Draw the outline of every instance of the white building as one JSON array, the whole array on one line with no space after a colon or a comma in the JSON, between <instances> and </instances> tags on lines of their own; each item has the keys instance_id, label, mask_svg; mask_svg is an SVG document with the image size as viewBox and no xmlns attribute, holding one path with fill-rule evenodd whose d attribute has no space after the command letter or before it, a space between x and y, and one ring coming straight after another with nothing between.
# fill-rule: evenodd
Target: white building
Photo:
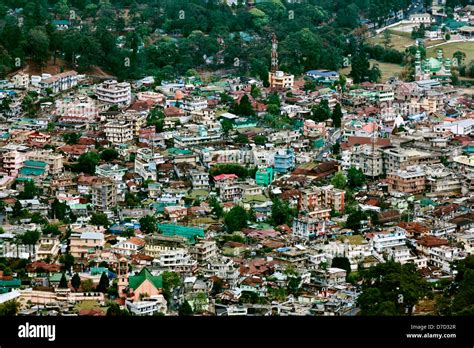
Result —
<instances>
[{"instance_id":1,"label":"white building","mask_svg":"<svg viewBox=\"0 0 474 348\"><path fill-rule=\"evenodd\" d=\"M404 246L406 245L406 231L400 227L396 226L396 227L392 228L388 231L384 232L374 233L372 240L372 245L375 250L379 253L381 253L385 251L389 252L389 249Z\"/></svg>"},{"instance_id":2,"label":"white building","mask_svg":"<svg viewBox=\"0 0 474 348\"><path fill-rule=\"evenodd\" d=\"M193 272L197 267L197 260L192 259L187 249L179 248L180 249L169 250L161 252L158 257L158 258L153 261L160 267L166 269L170 271L179 272Z\"/></svg>"},{"instance_id":3,"label":"white building","mask_svg":"<svg viewBox=\"0 0 474 348\"><path fill-rule=\"evenodd\" d=\"M457 248L453 248L448 246L442 246L436 247L430 249L428 257L430 263L437 267L439 267L443 272L450 273L452 272L451 265L453 262L464 258L461 254L461 250Z\"/></svg>"},{"instance_id":4,"label":"white building","mask_svg":"<svg viewBox=\"0 0 474 348\"><path fill-rule=\"evenodd\" d=\"M156 295L144 298L139 301L131 301L127 299L125 302L127 309L134 315L142 316L149 315L153 315L158 312L161 313L166 313L167 309L167 302L163 295L159 294L161 295Z\"/></svg>"},{"instance_id":5,"label":"white building","mask_svg":"<svg viewBox=\"0 0 474 348\"><path fill-rule=\"evenodd\" d=\"M124 121L118 121L114 120L114 121L107 122L104 126L104 130L108 141L109 141L115 144L122 144L133 140L133 127L131 123Z\"/></svg>"},{"instance_id":6,"label":"white building","mask_svg":"<svg viewBox=\"0 0 474 348\"><path fill-rule=\"evenodd\" d=\"M474 123L474 119L464 119L462 120L450 122L446 122L442 124L437 125L434 127L434 131L438 133L450 132L456 135L469 135L471 134Z\"/></svg>"},{"instance_id":7,"label":"white building","mask_svg":"<svg viewBox=\"0 0 474 348\"><path fill-rule=\"evenodd\" d=\"M39 86L42 94L46 94L48 89L54 93L58 93L72 88L77 86L78 80L78 76L76 71L68 71L53 76L49 76L45 75L46 76L39 81Z\"/></svg>"},{"instance_id":8,"label":"white building","mask_svg":"<svg viewBox=\"0 0 474 348\"><path fill-rule=\"evenodd\" d=\"M118 83L116 80L107 80L101 84L96 87L96 93L98 100L105 103L112 104L120 106L126 106L130 105L131 101L131 86L129 83L125 82Z\"/></svg>"}]
</instances>

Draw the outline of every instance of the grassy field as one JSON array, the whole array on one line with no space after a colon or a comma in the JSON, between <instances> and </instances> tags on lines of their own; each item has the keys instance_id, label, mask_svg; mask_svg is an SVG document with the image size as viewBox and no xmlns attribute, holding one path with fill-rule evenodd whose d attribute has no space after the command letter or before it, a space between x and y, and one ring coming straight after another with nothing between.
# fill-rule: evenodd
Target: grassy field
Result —
<instances>
[{"instance_id":1,"label":"grassy field","mask_svg":"<svg viewBox=\"0 0 474 348\"><path fill-rule=\"evenodd\" d=\"M443 48L444 56L447 57L452 58L454 52L459 51L457 50L464 52L466 55L466 62L468 63L474 59L474 42L457 42L453 43L450 43L436 47L427 48L427 56L432 57L436 56L436 52L438 48Z\"/></svg>"},{"instance_id":2,"label":"grassy field","mask_svg":"<svg viewBox=\"0 0 474 348\"><path fill-rule=\"evenodd\" d=\"M370 60L371 66L371 67L376 63L378 64L380 69L382 73L381 82L385 82L386 81L392 76L396 76L403 70L402 66L396 64L386 63L379 62L374 60ZM351 69L350 67L342 69L339 72L347 76L350 73Z\"/></svg>"},{"instance_id":3,"label":"grassy field","mask_svg":"<svg viewBox=\"0 0 474 348\"><path fill-rule=\"evenodd\" d=\"M405 51L406 47L410 46L415 44L415 42L411 37L407 37L402 35L395 34L391 34L391 40L390 47L400 51ZM369 43L373 44L377 44L383 46L383 43L384 39L383 34L379 34L379 35L369 39Z\"/></svg>"}]
</instances>

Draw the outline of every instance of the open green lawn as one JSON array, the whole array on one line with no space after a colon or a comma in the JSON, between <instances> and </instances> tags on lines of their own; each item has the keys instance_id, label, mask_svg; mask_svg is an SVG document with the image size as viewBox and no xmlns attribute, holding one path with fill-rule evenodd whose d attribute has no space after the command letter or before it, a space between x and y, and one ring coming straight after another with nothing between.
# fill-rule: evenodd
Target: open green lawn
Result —
<instances>
[{"instance_id":1,"label":"open green lawn","mask_svg":"<svg viewBox=\"0 0 474 348\"><path fill-rule=\"evenodd\" d=\"M403 67L399 65L395 64L388 63L384 63L373 60L370 60L371 66L376 63L378 64L382 74L381 82L384 82L388 80L391 76L395 76L399 74L403 69ZM349 67L347 68L341 69L340 72L341 73L345 75L349 75L351 68Z\"/></svg>"},{"instance_id":2,"label":"open green lawn","mask_svg":"<svg viewBox=\"0 0 474 348\"><path fill-rule=\"evenodd\" d=\"M107 311L107 307L101 307L99 303L100 302L98 302L94 300L86 300L80 302L75 305L75 309L79 311L79 310L86 309L90 310L91 309L100 309L106 311Z\"/></svg>"},{"instance_id":3,"label":"open green lawn","mask_svg":"<svg viewBox=\"0 0 474 348\"><path fill-rule=\"evenodd\" d=\"M415 44L415 41L409 36L405 36L405 33L399 34L393 34L392 31L390 47L400 51L404 51L407 47ZM381 33L372 38L369 39L369 43L376 45L377 44L383 46L384 42L384 37L383 33Z\"/></svg>"},{"instance_id":4,"label":"open green lawn","mask_svg":"<svg viewBox=\"0 0 474 348\"><path fill-rule=\"evenodd\" d=\"M443 49L444 55L446 57L453 58L453 53L459 50L466 54L466 62L468 63L474 59L474 42L456 42L454 43L450 43L443 45L435 47L427 48L427 56L432 57L436 56L436 52L438 48Z\"/></svg>"}]
</instances>

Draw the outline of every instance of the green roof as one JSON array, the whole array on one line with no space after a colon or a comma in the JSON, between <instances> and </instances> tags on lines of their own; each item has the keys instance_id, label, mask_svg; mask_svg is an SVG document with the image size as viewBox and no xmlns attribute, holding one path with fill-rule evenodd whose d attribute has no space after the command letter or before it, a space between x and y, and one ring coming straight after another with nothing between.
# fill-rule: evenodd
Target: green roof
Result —
<instances>
[{"instance_id":1,"label":"green roof","mask_svg":"<svg viewBox=\"0 0 474 348\"><path fill-rule=\"evenodd\" d=\"M59 283L63 274L64 273L57 272L59 273L54 273L49 276L49 281L52 282L57 282ZM69 277L66 273L65 275L67 280L69 280Z\"/></svg>"},{"instance_id":2,"label":"green roof","mask_svg":"<svg viewBox=\"0 0 474 348\"><path fill-rule=\"evenodd\" d=\"M13 278L15 279L7 280L0 280L0 287L16 288L21 286L21 280L19 279Z\"/></svg>"},{"instance_id":3,"label":"green roof","mask_svg":"<svg viewBox=\"0 0 474 348\"><path fill-rule=\"evenodd\" d=\"M24 167L20 169L20 174L29 176L33 175L34 176L39 176L44 174L45 173L45 169L35 168Z\"/></svg>"},{"instance_id":4,"label":"green roof","mask_svg":"<svg viewBox=\"0 0 474 348\"><path fill-rule=\"evenodd\" d=\"M24 166L27 167L36 167L45 168L47 165L48 164L42 161L41 161L28 160L24 162Z\"/></svg>"},{"instance_id":5,"label":"green roof","mask_svg":"<svg viewBox=\"0 0 474 348\"><path fill-rule=\"evenodd\" d=\"M145 266L138 274L134 276L130 276L129 279L129 287L135 290L146 280L149 280L157 289L159 288L163 288L163 280L161 275L159 276L153 276L147 268Z\"/></svg>"}]
</instances>

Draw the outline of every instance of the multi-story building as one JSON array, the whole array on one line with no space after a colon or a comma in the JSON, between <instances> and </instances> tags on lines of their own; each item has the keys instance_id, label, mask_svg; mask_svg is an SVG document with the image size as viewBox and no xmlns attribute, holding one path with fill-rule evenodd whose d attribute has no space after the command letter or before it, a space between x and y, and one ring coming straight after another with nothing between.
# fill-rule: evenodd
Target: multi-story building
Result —
<instances>
[{"instance_id":1,"label":"multi-story building","mask_svg":"<svg viewBox=\"0 0 474 348\"><path fill-rule=\"evenodd\" d=\"M95 208L104 211L110 210L117 205L117 191L115 182L111 179L104 177L98 178L91 184L92 203Z\"/></svg>"},{"instance_id":2,"label":"multi-story building","mask_svg":"<svg viewBox=\"0 0 474 348\"><path fill-rule=\"evenodd\" d=\"M387 173L394 172L400 170L406 170L408 167L416 165L439 163L440 162L439 155L435 155L431 153L413 149L391 148L383 150L384 164L384 169Z\"/></svg>"},{"instance_id":3,"label":"multi-story building","mask_svg":"<svg viewBox=\"0 0 474 348\"><path fill-rule=\"evenodd\" d=\"M215 258L208 261L206 268L203 269L205 277L209 277L216 276L228 282L232 286L236 285L240 275L239 270L239 265L234 262L232 258L223 256L219 256Z\"/></svg>"},{"instance_id":4,"label":"multi-story building","mask_svg":"<svg viewBox=\"0 0 474 348\"><path fill-rule=\"evenodd\" d=\"M125 301L125 305L130 312L134 315L139 316L153 315L156 313L161 313L165 314L167 311L167 302L163 295L160 294L158 295L149 296L137 301L131 301L127 299Z\"/></svg>"},{"instance_id":5,"label":"multi-story building","mask_svg":"<svg viewBox=\"0 0 474 348\"><path fill-rule=\"evenodd\" d=\"M209 187L209 173L205 171L194 169L189 170L189 174L193 188L196 189L208 189Z\"/></svg>"},{"instance_id":6,"label":"multi-story building","mask_svg":"<svg viewBox=\"0 0 474 348\"><path fill-rule=\"evenodd\" d=\"M3 154L3 169L7 174L11 176L15 176L18 175L19 171L23 165L24 160L25 162L26 157L24 153L14 150Z\"/></svg>"},{"instance_id":7,"label":"multi-story building","mask_svg":"<svg viewBox=\"0 0 474 348\"><path fill-rule=\"evenodd\" d=\"M74 99L68 98L61 99L56 101L55 106L55 113L59 118L59 123L89 123L95 121L99 115L99 111L93 99L83 96Z\"/></svg>"},{"instance_id":8,"label":"multi-story building","mask_svg":"<svg viewBox=\"0 0 474 348\"><path fill-rule=\"evenodd\" d=\"M324 209L306 214L299 215L298 217L293 220L293 225L292 227L293 235L298 238L305 239L316 238L325 234L325 220L329 218L330 214L330 209Z\"/></svg>"},{"instance_id":9,"label":"multi-story building","mask_svg":"<svg viewBox=\"0 0 474 348\"><path fill-rule=\"evenodd\" d=\"M435 247L431 248L428 257L428 262L435 266L440 268L444 272L451 274L452 272L452 266L453 262L463 259L465 257L462 253L460 249L447 246L441 246L439 247Z\"/></svg>"},{"instance_id":10,"label":"multi-story building","mask_svg":"<svg viewBox=\"0 0 474 348\"><path fill-rule=\"evenodd\" d=\"M127 171L127 168L121 166L117 164L104 164L96 167L96 175L99 177L110 178L115 182L117 198L119 200L123 200L124 196L124 193L126 189L126 183L123 179L123 177Z\"/></svg>"},{"instance_id":11,"label":"multi-story building","mask_svg":"<svg viewBox=\"0 0 474 348\"><path fill-rule=\"evenodd\" d=\"M205 109L208 107L208 103L206 98L202 97L187 97L183 99L183 104L182 109L188 112L196 111Z\"/></svg>"},{"instance_id":12,"label":"multi-story building","mask_svg":"<svg viewBox=\"0 0 474 348\"><path fill-rule=\"evenodd\" d=\"M255 175L255 180L257 185L265 186L269 186L272 183L273 179L273 168L268 167L266 168L258 169Z\"/></svg>"},{"instance_id":13,"label":"multi-story building","mask_svg":"<svg viewBox=\"0 0 474 348\"><path fill-rule=\"evenodd\" d=\"M105 243L104 234L99 232L83 232L81 233L72 233L69 239L69 246L70 250L69 253L73 256L78 259L82 259L86 258L88 254L92 253L96 250L104 248Z\"/></svg>"},{"instance_id":14,"label":"multi-story building","mask_svg":"<svg viewBox=\"0 0 474 348\"><path fill-rule=\"evenodd\" d=\"M401 170L387 174L388 188L390 193L394 191L410 194L420 193L424 192L426 183L426 175L424 171L419 167L410 167L405 170Z\"/></svg>"},{"instance_id":15,"label":"multi-story building","mask_svg":"<svg viewBox=\"0 0 474 348\"><path fill-rule=\"evenodd\" d=\"M188 243L186 238L182 236L169 236L158 234L151 235L147 235L145 238L145 254L154 258L158 258L162 252L166 252L172 250L180 249L187 246Z\"/></svg>"},{"instance_id":16,"label":"multi-story building","mask_svg":"<svg viewBox=\"0 0 474 348\"><path fill-rule=\"evenodd\" d=\"M116 120L108 122L104 126L104 130L108 141L109 141L115 144L121 144L129 142L133 140L133 136L134 134L133 129L133 125L126 121L119 121Z\"/></svg>"},{"instance_id":17,"label":"multi-story building","mask_svg":"<svg viewBox=\"0 0 474 348\"><path fill-rule=\"evenodd\" d=\"M371 240L372 245L375 251L379 253L382 253L391 249L391 248L405 246L406 244L406 231L398 226L396 226L386 231L380 232L375 232Z\"/></svg>"},{"instance_id":18,"label":"multi-story building","mask_svg":"<svg viewBox=\"0 0 474 348\"><path fill-rule=\"evenodd\" d=\"M294 80L294 75L288 74L282 71L277 71L273 72L269 72L269 80L270 88L275 89L289 89L293 88Z\"/></svg>"},{"instance_id":19,"label":"multi-story building","mask_svg":"<svg viewBox=\"0 0 474 348\"><path fill-rule=\"evenodd\" d=\"M165 251L161 252L158 256L154 261L159 267L170 271L182 273L194 273L196 270L198 265L197 261L192 258L187 249L178 249Z\"/></svg>"},{"instance_id":20,"label":"multi-story building","mask_svg":"<svg viewBox=\"0 0 474 348\"><path fill-rule=\"evenodd\" d=\"M215 258L217 254L217 246L215 241L209 240L204 240L195 244L191 250L191 254L194 259L198 261L200 264L209 262L209 260Z\"/></svg>"},{"instance_id":21,"label":"multi-story building","mask_svg":"<svg viewBox=\"0 0 474 348\"><path fill-rule=\"evenodd\" d=\"M121 106L126 106L130 105L131 101L131 87L130 83L124 82L119 83L115 80L107 80L96 87L96 90L95 90L98 100L105 103L110 104Z\"/></svg>"},{"instance_id":22,"label":"multi-story building","mask_svg":"<svg viewBox=\"0 0 474 348\"><path fill-rule=\"evenodd\" d=\"M374 149L371 145L365 145L358 147L354 147L354 148L350 155L350 160L351 166L361 170L366 176L373 177L378 177L384 173L384 165L382 153L378 149Z\"/></svg>"},{"instance_id":23,"label":"multi-story building","mask_svg":"<svg viewBox=\"0 0 474 348\"><path fill-rule=\"evenodd\" d=\"M42 94L46 94L49 89L54 93L58 93L72 88L77 86L78 80L78 75L76 71L68 71L50 77L42 78L39 84L40 89Z\"/></svg>"},{"instance_id":24,"label":"multi-story building","mask_svg":"<svg viewBox=\"0 0 474 348\"><path fill-rule=\"evenodd\" d=\"M284 174L288 172L293 169L294 169L295 165L295 158L294 151L291 148L287 149L280 149L274 156L274 171L280 174Z\"/></svg>"},{"instance_id":25,"label":"multi-story building","mask_svg":"<svg viewBox=\"0 0 474 348\"><path fill-rule=\"evenodd\" d=\"M145 180L150 180L157 181L157 165L164 163L164 158L159 152L155 152L151 149L147 148L142 148L137 150L137 153L135 159L135 172L139 175Z\"/></svg>"},{"instance_id":26,"label":"multi-story building","mask_svg":"<svg viewBox=\"0 0 474 348\"><path fill-rule=\"evenodd\" d=\"M344 212L345 194L344 190L337 189L330 185L327 186L319 187L314 187L300 190L299 209L302 211L311 211L322 208L327 208L332 209L338 212Z\"/></svg>"},{"instance_id":27,"label":"multi-story building","mask_svg":"<svg viewBox=\"0 0 474 348\"><path fill-rule=\"evenodd\" d=\"M37 150L26 153L26 159L33 161L39 161L47 163L49 167L49 173L56 175L61 173L63 169L63 157L60 153L55 153L51 150Z\"/></svg>"}]
</instances>

